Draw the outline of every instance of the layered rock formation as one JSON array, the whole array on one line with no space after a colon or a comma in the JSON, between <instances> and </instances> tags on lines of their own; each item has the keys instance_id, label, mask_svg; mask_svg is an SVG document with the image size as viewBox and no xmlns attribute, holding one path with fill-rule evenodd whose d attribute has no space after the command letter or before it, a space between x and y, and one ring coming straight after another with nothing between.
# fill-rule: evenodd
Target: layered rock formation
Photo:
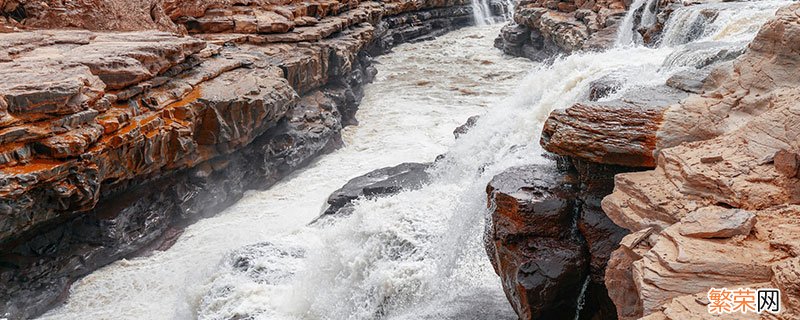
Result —
<instances>
[{"instance_id":1,"label":"layered rock formation","mask_svg":"<svg viewBox=\"0 0 800 320\"><path fill-rule=\"evenodd\" d=\"M800 214L797 204L800 199L800 182L792 169L795 157L786 155L797 153L800 113L796 110L797 78L788 74L799 64L800 5L779 10L778 17L763 27L744 55L737 60L731 69L719 71L721 85L706 94L691 97L665 110L664 120L656 134L657 167L654 171L617 176L615 193L604 200L603 207L611 218L623 227L634 230L650 227L658 230L645 241L619 249L643 253L631 263L619 263L615 269L630 270L632 277L626 279L611 277L606 281L630 281L637 285L639 299L633 303L641 308L641 314L663 313L668 318L696 309L671 305L680 297L703 292L710 286L725 287L771 287L784 289L784 312L779 317L790 319L798 316L797 306L791 303L797 299L796 283L785 282L797 278L797 251L800 241L797 231ZM728 216L733 215L754 215L755 223L731 219L697 219L698 215ZM687 231L698 228L710 232L725 227L723 223L737 226L728 232L700 233ZM676 250L682 253L680 257L670 254ZM625 315L640 316L637 311ZM671 285L658 285L666 281Z\"/></svg>"},{"instance_id":2,"label":"layered rock formation","mask_svg":"<svg viewBox=\"0 0 800 320\"><path fill-rule=\"evenodd\" d=\"M549 150L576 158L603 164L650 167L654 170L616 175L614 192L601 201L603 210L614 223L631 231L611 256L605 275L605 282L620 319L696 319L709 317L706 294L709 288L777 288L783 291L783 312L770 317L782 319L798 318L798 269L800 181L798 177L798 144L800 113L797 109L798 79L792 73L800 64L800 6L793 5L779 11L775 19L764 25L746 51L732 63L723 64L701 76L697 84L683 87L694 93L674 103L613 105L594 103L581 104L553 114L547 124L541 143ZM688 82L675 78L672 84Z\"/></svg>"},{"instance_id":3,"label":"layered rock formation","mask_svg":"<svg viewBox=\"0 0 800 320\"><path fill-rule=\"evenodd\" d=\"M470 4L462 0L357 2L349 1L265 3L261 1L156 1L63 3L59 1L1 2L3 27L16 32L0 34L0 137L0 289L0 315L14 319L34 316L62 297L71 281L109 262L145 249L169 246L183 224L218 211L239 199L246 189L266 188L316 156L339 145L341 126L355 123L354 114L361 95L361 86L376 75L368 55L382 53L399 43L420 39L471 23ZM37 30L64 27L94 30ZM105 30L124 30L129 32L107 34ZM108 12L129 12L120 18Z\"/></svg>"},{"instance_id":4,"label":"layered rock formation","mask_svg":"<svg viewBox=\"0 0 800 320\"><path fill-rule=\"evenodd\" d=\"M607 47L613 42L617 29L618 23L624 15L630 3L622 0L600 0L596 1L574 0L561 1L545 0L520 1L515 9L513 22L504 27L501 36L495 41L495 46L512 55L526 57L537 61L548 59L554 55L563 53L567 54L585 49L598 49Z\"/></svg>"}]
</instances>

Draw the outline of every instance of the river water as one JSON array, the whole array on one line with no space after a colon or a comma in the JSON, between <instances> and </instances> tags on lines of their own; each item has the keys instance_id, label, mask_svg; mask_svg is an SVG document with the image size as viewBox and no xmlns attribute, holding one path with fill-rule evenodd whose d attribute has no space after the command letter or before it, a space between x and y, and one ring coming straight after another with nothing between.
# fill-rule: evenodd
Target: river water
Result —
<instances>
[{"instance_id":1,"label":"river water","mask_svg":"<svg viewBox=\"0 0 800 320\"><path fill-rule=\"evenodd\" d=\"M304 226L319 215L329 194L354 177L379 168L406 162L428 162L446 151L455 141L452 131L470 116L485 113L487 108L511 94L533 64L526 59L505 57L491 46L501 25L461 29L429 42L399 45L392 53L377 58L378 75L374 83L368 85L357 115L360 125L345 128L343 132L345 147L322 157L307 168L297 172L267 191L251 192L236 204L222 213L189 226L172 249L145 257L119 261L95 272L76 283L66 305L47 314L45 319L189 319L197 317L228 318L240 310L245 312L268 299L262 288L250 287L244 281L236 290L238 295L245 296L239 304L232 302L218 309L204 302L218 284L227 253L244 245L293 237L310 242L318 239L293 234L305 234ZM499 292L499 282L487 278L486 285L494 292ZM510 310L502 300L497 300L498 306ZM487 269L488 261L479 267Z\"/></svg>"},{"instance_id":2,"label":"river water","mask_svg":"<svg viewBox=\"0 0 800 320\"><path fill-rule=\"evenodd\" d=\"M268 190L248 193L242 200L219 215L191 224L172 248L149 256L119 261L97 271L74 284L66 304L42 317L46 319L493 319L516 319L483 250L482 238L486 211L485 186L493 176L512 166L543 161L538 143L540 129L549 112L586 98L592 81L615 77L621 86L609 99L664 83L670 75L687 67L674 61L692 61L715 52L684 50L687 42L715 42L722 48L741 47L785 0L745 3L714 4L720 19L700 19L692 14L680 14L668 22L666 31L683 28L695 36L674 39L656 48L640 47L632 38L605 52L581 53L557 59L552 65L537 65L522 59L503 56L491 46L500 25L465 28L424 43L400 45L392 53L378 58L379 76L367 89L357 116L361 124L344 130L345 147L323 157ZM358 201L352 214L324 224L306 225L322 212L327 196L349 179L378 168L411 161L428 162L441 153L446 156L431 169L432 181L422 188L379 199ZM483 115L474 128L456 141L451 131L474 114Z\"/></svg>"}]
</instances>

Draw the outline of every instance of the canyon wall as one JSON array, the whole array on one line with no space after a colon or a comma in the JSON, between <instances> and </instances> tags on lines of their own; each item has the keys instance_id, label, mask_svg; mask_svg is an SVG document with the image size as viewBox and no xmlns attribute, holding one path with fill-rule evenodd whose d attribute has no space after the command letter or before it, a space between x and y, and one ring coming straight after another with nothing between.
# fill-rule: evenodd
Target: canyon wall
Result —
<instances>
[{"instance_id":1,"label":"canyon wall","mask_svg":"<svg viewBox=\"0 0 800 320\"><path fill-rule=\"evenodd\" d=\"M362 95L362 85L372 80L376 72L369 56L387 52L396 44L423 39L472 23L471 4L464 0L359 2L355 1L272 2L258 1L184 1L168 0L60 2L53 1L24 2L0 0L0 78L0 195L0 317L19 319L38 315L65 296L71 282L103 265L120 258L170 246L184 224L220 211L240 198L245 190L266 188L323 153L339 146L341 127L355 123L354 114Z\"/></svg>"},{"instance_id":2,"label":"canyon wall","mask_svg":"<svg viewBox=\"0 0 800 320\"><path fill-rule=\"evenodd\" d=\"M691 96L659 111L660 119L644 130L654 143L649 146L655 160L655 170L616 176L614 192L603 200L603 209L615 223L636 233L624 240L612 257L606 279L608 285L626 289L612 295L622 318L636 318L644 315L654 319L685 319L706 315L706 291L711 287L778 288L782 290L784 311L776 318L793 319L800 316L798 307L800 268L799 248L800 208L800 181L797 174L800 113L797 103L798 80L794 73L800 65L800 6L794 5L779 10L776 18L764 26L742 56L726 67L717 69L705 83L703 93Z\"/></svg>"},{"instance_id":3,"label":"canyon wall","mask_svg":"<svg viewBox=\"0 0 800 320\"><path fill-rule=\"evenodd\" d=\"M776 288L782 290L782 313L761 318L796 319L798 314L800 261L798 257L800 202L800 148L798 144L797 77L792 75L800 60L800 5L794 5L780 10L743 51L707 42L688 44L684 50L718 52L687 63L688 68L671 76L663 85L646 88L613 100L603 99L619 87L613 78L592 82L589 97L565 109L553 111L545 123L540 142L554 160L550 164L513 168L498 176L486 187L492 212L485 247L512 305L522 319L574 316L566 311L581 307L580 318L661 319L709 319L707 291L711 288ZM633 22L633 42L647 44L659 42L666 18L678 7L669 1L648 2L657 5L655 12L645 13L637 6L632 19L652 19L647 23ZM507 52L539 59L590 48L553 41L553 49L525 52L526 39L507 40L511 27L507 27L499 43ZM564 17L567 5L537 10L553 16ZM518 21L515 30L539 36L543 26L525 27ZM557 298L563 305L543 303ZM700 12L712 17L717 14L710 10ZM754 312L741 318L760 318ZM573 280L585 276L585 285ZM609 38L597 32L601 40Z\"/></svg>"},{"instance_id":4,"label":"canyon wall","mask_svg":"<svg viewBox=\"0 0 800 320\"><path fill-rule=\"evenodd\" d=\"M505 26L496 41L495 46L510 55L526 57L537 61L546 60L558 54L567 54L586 49L599 49L608 47L612 44L620 21L625 14L630 3L623 0L570 0L564 1L542 0L528 0L519 2L514 11L513 20Z\"/></svg>"},{"instance_id":5,"label":"canyon wall","mask_svg":"<svg viewBox=\"0 0 800 320\"><path fill-rule=\"evenodd\" d=\"M723 54L695 66L699 71L677 73L663 85L619 100L599 102L591 99L552 113L544 126L541 143L546 150L569 158L574 167L553 164L550 168L525 168L520 175L554 175L558 178L577 170L577 177L603 172L595 166L612 166L622 170L613 173L613 193L601 192L602 218L627 230L614 233L617 237L601 260L602 271L589 269L604 285L620 319L700 319L709 318L707 292L710 288L779 288L782 292L783 312L769 317L794 320L798 314L800 267L798 226L800 222L800 148L798 144L800 115L797 109L798 81L794 73L800 61L800 4L778 10L777 17L764 25L743 53ZM496 206L493 216L495 245L486 249L495 264L519 263L511 271L499 272L512 305L521 301L529 307L542 308L513 294L575 290L575 284L557 280L572 267L584 263L561 260L542 269L541 261L524 254L528 250L550 250L547 245L519 246L534 237L543 237L525 227L559 225L543 220L581 196L557 191L575 184L573 177L569 182L560 182L542 190L537 179L517 185L502 196L492 182L489 192ZM585 248L591 249L591 233L580 228L580 220L590 220L575 212L577 232L585 238ZM549 291L533 286L530 274L545 275L537 281L551 282ZM605 85L596 83L591 93L604 92ZM501 248L517 254L510 258L501 256ZM523 318L531 318L523 307L515 306ZM596 168L582 171L581 164L587 163ZM759 318L754 312L741 317ZM510 196L516 201L500 201Z\"/></svg>"}]
</instances>

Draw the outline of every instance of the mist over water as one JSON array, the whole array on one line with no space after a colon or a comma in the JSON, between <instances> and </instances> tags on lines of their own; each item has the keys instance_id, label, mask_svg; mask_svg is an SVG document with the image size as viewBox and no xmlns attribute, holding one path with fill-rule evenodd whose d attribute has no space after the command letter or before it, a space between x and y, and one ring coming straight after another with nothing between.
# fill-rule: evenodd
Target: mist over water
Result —
<instances>
[{"instance_id":1,"label":"mist over water","mask_svg":"<svg viewBox=\"0 0 800 320\"><path fill-rule=\"evenodd\" d=\"M587 97L592 82L601 79L617 79L620 89L606 100L662 84L670 75L687 67L676 59L697 53L681 49L690 41L736 42L753 37L758 28L783 2L769 1L770 5L752 5L745 10L732 6L720 10L736 10L735 14L718 14L726 19L705 21L697 38L652 48L637 46L633 40L603 52L583 53L557 59L552 65L538 65L521 58L505 57L491 45L501 26L497 25L466 28L427 42L399 46L390 54L378 58L378 79L366 87L366 95L357 115L361 125L344 129L345 147L321 158L267 191L251 192L224 213L189 226L173 248L145 257L119 261L90 275L73 285L68 303L44 316L49 319L250 319L516 319L483 248L483 228L487 215L485 187L491 178L509 167L543 161L538 141L542 124L551 110L566 107ZM420 189L382 198L357 201L353 214L307 226L324 208L326 197L349 179L378 168L411 161L429 162L441 153L446 156L431 169L432 182ZM475 113L483 115L473 129L454 142L451 131ZM669 21L667 31L684 20Z\"/></svg>"}]
</instances>

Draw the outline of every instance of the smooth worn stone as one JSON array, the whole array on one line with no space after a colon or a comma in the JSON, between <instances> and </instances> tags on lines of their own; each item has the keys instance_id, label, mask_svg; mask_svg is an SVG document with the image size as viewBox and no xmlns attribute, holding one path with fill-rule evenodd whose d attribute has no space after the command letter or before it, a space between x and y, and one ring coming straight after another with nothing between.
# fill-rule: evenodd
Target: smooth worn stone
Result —
<instances>
[{"instance_id":1,"label":"smooth worn stone","mask_svg":"<svg viewBox=\"0 0 800 320\"><path fill-rule=\"evenodd\" d=\"M355 200L361 198L371 198L391 195L406 190L414 190L423 186L430 178L427 170L431 167L431 163L404 163L396 166L378 169L361 176L353 178L349 181L341 188L333 192L329 197L327 201L329 206L322 215L329 215L341 213L341 209L345 207Z\"/></svg>"}]
</instances>

